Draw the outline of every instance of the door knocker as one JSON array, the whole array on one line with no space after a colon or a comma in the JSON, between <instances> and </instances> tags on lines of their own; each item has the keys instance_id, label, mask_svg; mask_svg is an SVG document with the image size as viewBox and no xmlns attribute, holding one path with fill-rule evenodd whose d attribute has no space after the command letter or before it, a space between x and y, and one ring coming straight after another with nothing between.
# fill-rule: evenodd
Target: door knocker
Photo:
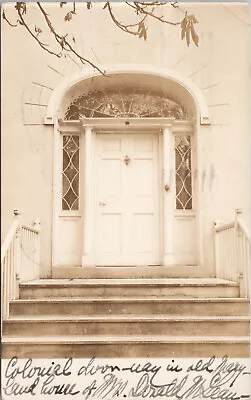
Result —
<instances>
[{"instance_id":1,"label":"door knocker","mask_svg":"<svg viewBox=\"0 0 251 400\"><path fill-rule=\"evenodd\" d=\"M128 155L126 155L124 161L125 164L128 165L130 161L130 159Z\"/></svg>"}]
</instances>

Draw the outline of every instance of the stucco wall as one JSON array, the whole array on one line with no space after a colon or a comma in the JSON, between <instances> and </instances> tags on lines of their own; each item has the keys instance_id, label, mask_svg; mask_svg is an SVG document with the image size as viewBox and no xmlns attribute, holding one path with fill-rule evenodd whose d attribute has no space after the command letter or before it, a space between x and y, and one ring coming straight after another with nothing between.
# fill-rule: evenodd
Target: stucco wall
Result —
<instances>
[{"instance_id":1,"label":"stucco wall","mask_svg":"<svg viewBox=\"0 0 251 400\"><path fill-rule=\"evenodd\" d=\"M95 4L89 12L84 5L70 23L62 21L67 8L60 9L58 5L48 5L50 16L65 29L72 31L82 53L98 65L136 64L147 64L155 67L173 69L190 78L202 91L208 104L211 116L212 125L198 128L198 151L199 163L198 178L202 184L202 189L200 207L203 215L204 249L204 258L205 266L213 275L213 240L212 233L213 221L217 218L226 223L233 218L235 208L243 208L245 221L249 225L249 129L249 18L247 5L227 3L217 4L190 4L181 5L197 17L199 23L196 27L200 37L200 43L197 49L193 44L188 48L180 38L180 28L161 24L153 20L148 24L148 37L147 42L121 32L112 23L100 4ZM65 78L85 67L78 65L68 58L58 59L44 52L29 36L21 26L12 28L3 22L2 31L2 221L2 237L4 237L12 221L12 210L16 208L20 209L26 222L30 224L35 217L40 216L42 227L42 273L45 277L50 275L51 256L53 149L53 127L42 125L48 101L53 89ZM120 19L128 20L129 15L121 5L113 5ZM179 20L183 17L178 10L171 9L167 12L171 19ZM27 14L28 19L35 22L36 10L32 5ZM15 18L11 6L7 8L9 18ZM38 26L43 26L41 20L36 20Z\"/></svg>"}]
</instances>

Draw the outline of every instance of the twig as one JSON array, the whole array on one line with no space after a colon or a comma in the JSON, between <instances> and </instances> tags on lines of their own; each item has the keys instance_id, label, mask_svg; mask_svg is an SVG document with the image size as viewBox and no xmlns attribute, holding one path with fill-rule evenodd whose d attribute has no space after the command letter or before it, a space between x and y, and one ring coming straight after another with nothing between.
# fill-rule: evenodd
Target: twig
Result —
<instances>
[{"instance_id":1,"label":"twig","mask_svg":"<svg viewBox=\"0 0 251 400\"><path fill-rule=\"evenodd\" d=\"M53 55L54 55L59 58L62 56L62 52L58 53L55 52L48 49L46 46L48 46L48 45L39 40L36 35L32 32L26 23L21 13L20 8L18 8L17 11L18 15L20 19L19 23L26 28L26 29L30 34L38 43L43 49L44 50L49 53Z\"/></svg>"},{"instance_id":2,"label":"twig","mask_svg":"<svg viewBox=\"0 0 251 400\"><path fill-rule=\"evenodd\" d=\"M114 13L111 2L107 1L102 9L107 9L110 17L115 25L122 31L135 36L142 37L146 40L147 36L147 29L145 25L145 20L150 17L168 25L176 26L181 25L181 39L185 37L188 45L190 44L190 34L197 47L199 38L194 29L194 24L198 22L193 14L188 16L186 11L182 10L179 6L177 1L169 2L156 1L148 2L132 2L126 1L125 4L134 10L138 17L138 22L131 24L127 24L119 21ZM64 52L72 53L83 65L88 64L103 75L105 75L105 71L102 71L99 67L89 60L82 56L67 39L67 34L63 35L56 31L50 18L46 11L39 1L37 5L46 22L47 26L54 37L56 43L60 46L61 50L57 52L52 49L50 44L45 43L39 39L39 34L43 31L35 25L35 33L26 21L25 16L27 13L27 2L16 2L15 8L17 12L18 18L16 24L12 23L6 16L4 9L3 12L3 19L12 27L23 26L31 36L39 45L46 52L59 58L63 56ZM159 16L155 14L156 7L168 5L182 12L185 16L182 21L175 22L165 19L163 15ZM72 17L72 14L77 14L76 7L76 2L73 2L72 10L65 15L65 21L71 21ZM64 4L67 2L60 2L60 8ZM76 39L73 38L74 44Z\"/></svg>"},{"instance_id":3,"label":"twig","mask_svg":"<svg viewBox=\"0 0 251 400\"><path fill-rule=\"evenodd\" d=\"M80 60L82 64L86 64L87 63L102 74L103 75L105 75L104 71L103 71L93 63L79 54L66 39L66 35L64 36L57 33L52 24L50 19L49 19L48 15L42 6L40 2L37 2L37 4L44 17L47 24L49 28L53 34L57 42L61 45L62 49L67 50L65 51L70 51ZM68 49L65 47L66 45Z\"/></svg>"},{"instance_id":4,"label":"twig","mask_svg":"<svg viewBox=\"0 0 251 400\"><path fill-rule=\"evenodd\" d=\"M124 24L123 24L117 20L113 13L112 8L109 1L106 4L107 7L112 20L118 28L119 28L125 32L138 36L139 34L138 29L137 31L133 31L127 28L138 27L139 25L139 24L144 22L147 16L146 15L137 23L128 25Z\"/></svg>"},{"instance_id":5,"label":"twig","mask_svg":"<svg viewBox=\"0 0 251 400\"><path fill-rule=\"evenodd\" d=\"M5 21L12 27L16 27L19 25L15 24L12 24L6 16L4 9L3 12L2 16Z\"/></svg>"},{"instance_id":6,"label":"twig","mask_svg":"<svg viewBox=\"0 0 251 400\"><path fill-rule=\"evenodd\" d=\"M141 3L135 2L134 1L135 8L133 5L132 7L136 10L144 14L160 21L160 22L168 24L174 26L180 25L182 21L176 22L169 21L164 19L163 16L159 17L154 14L153 11L151 12L146 11L144 7L143 9L139 4Z\"/></svg>"}]
</instances>

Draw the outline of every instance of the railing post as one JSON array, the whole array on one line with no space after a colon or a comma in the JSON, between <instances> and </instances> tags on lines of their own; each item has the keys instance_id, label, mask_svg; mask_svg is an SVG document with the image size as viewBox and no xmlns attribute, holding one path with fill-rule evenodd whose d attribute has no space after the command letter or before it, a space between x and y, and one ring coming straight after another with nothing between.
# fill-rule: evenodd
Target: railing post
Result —
<instances>
[{"instance_id":1,"label":"railing post","mask_svg":"<svg viewBox=\"0 0 251 400\"><path fill-rule=\"evenodd\" d=\"M216 277L234 281L239 283L239 297L250 298L249 288L250 284L250 233L241 218L239 217L242 212L242 209L235 209L235 220L227 224L221 224L215 221L215 255Z\"/></svg>"},{"instance_id":2,"label":"railing post","mask_svg":"<svg viewBox=\"0 0 251 400\"><path fill-rule=\"evenodd\" d=\"M13 210L14 218L18 218L19 224L15 234L14 241L14 275L12 278L15 283L14 294L14 298L19 298L19 285L21 277L22 258L21 239L21 213L17 209Z\"/></svg>"},{"instance_id":3,"label":"railing post","mask_svg":"<svg viewBox=\"0 0 251 400\"><path fill-rule=\"evenodd\" d=\"M11 301L19 297L19 284L24 278L24 272L33 273L31 279L35 279L35 271L36 266L39 266L40 258L40 222L37 218L34 222L34 227L28 226L21 224L21 215L18 209L13 210L14 218L13 222L1 247L1 289L2 311L2 315L3 319L7 319L9 316L9 305ZM40 276L36 272L36 278ZM24 271L24 265L27 269Z\"/></svg>"},{"instance_id":4,"label":"railing post","mask_svg":"<svg viewBox=\"0 0 251 400\"><path fill-rule=\"evenodd\" d=\"M236 261L237 279L239 283L240 293L240 297L245 297L245 284L244 280L243 261L244 263L243 256L241 247L242 245L242 232L238 223L238 219L241 214L242 214L243 210L239 208L238 208L236 209L235 210L235 250L236 258L235 256Z\"/></svg>"},{"instance_id":5,"label":"railing post","mask_svg":"<svg viewBox=\"0 0 251 400\"><path fill-rule=\"evenodd\" d=\"M221 273L220 268L221 270L220 261L220 238L218 233L215 228L220 224L220 221L216 220L214 222L214 232L215 250L215 258L216 274L216 278L221 278Z\"/></svg>"},{"instance_id":6,"label":"railing post","mask_svg":"<svg viewBox=\"0 0 251 400\"><path fill-rule=\"evenodd\" d=\"M40 252L41 240L40 235L41 234L35 234L35 253L33 265L33 271L35 271L33 278L35 279L39 278L40 274L40 270L39 272L40 266ZM41 223L39 218L38 217L33 221L33 225L35 229L39 231L39 233L41 232Z\"/></svg>"}]
</instances>

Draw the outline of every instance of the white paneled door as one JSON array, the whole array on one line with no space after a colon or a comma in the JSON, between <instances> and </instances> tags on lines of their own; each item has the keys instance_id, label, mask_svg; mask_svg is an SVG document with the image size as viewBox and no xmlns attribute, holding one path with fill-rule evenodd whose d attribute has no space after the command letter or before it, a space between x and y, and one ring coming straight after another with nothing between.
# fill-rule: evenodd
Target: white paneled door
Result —
<instances>
[{"instance_id":1,"label":"white paneled door","mask_svg":"<svg viewBox=\"0 0 251 400\"><path fill-rule=\"evenodd\" d=\"M96 264L110 266L143 265L160 265L159 204L159 187L158 134L144 133L106 134L97 134L96 143L96 220L95 232Z\"/></svg>"}]
</instances>

